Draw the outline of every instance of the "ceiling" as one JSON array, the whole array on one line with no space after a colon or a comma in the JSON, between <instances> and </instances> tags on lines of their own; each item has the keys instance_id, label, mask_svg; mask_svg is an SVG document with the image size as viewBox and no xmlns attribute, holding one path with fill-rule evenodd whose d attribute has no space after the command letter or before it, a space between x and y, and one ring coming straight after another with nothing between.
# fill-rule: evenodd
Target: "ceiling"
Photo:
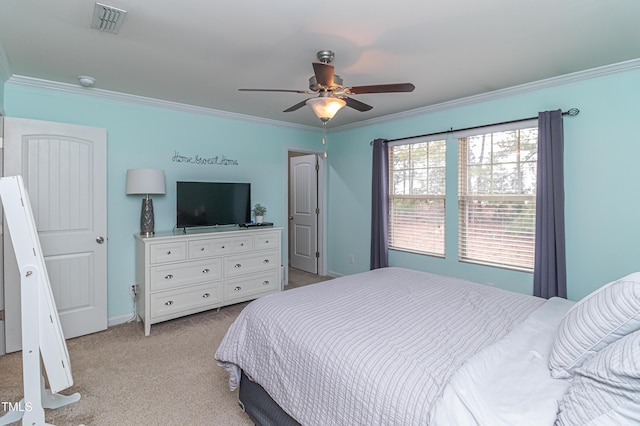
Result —
<instances>
[{"instance_id":1,"label":"ceiling","mask_svg":"<svg viewBox=\"0 0 640 426\"><path fill-rule=\"evenodd\" d=\"M318 2L295 0L178 1L146 0L106 0L102 2L128 11L118 35L89 28L95 2L86 0L0 0L0 54L3 49L10 75L78 85L77 75L88 75L97 79L93 90L107 90L303 125L322 125L308 106L287 114L281 111L313 95L288 93L238 92L239 88L307 89L317 51L327 49L335 51L334 67L346 86L410 82L417 87L412 93L364 94L352 97L375 107L367 113L344 107L328 125L336 127L602 66L640 58L640 0L448 0L444 1L398 0L391 2L364 0L325 0Z\"/></svg>"}]
</instances>

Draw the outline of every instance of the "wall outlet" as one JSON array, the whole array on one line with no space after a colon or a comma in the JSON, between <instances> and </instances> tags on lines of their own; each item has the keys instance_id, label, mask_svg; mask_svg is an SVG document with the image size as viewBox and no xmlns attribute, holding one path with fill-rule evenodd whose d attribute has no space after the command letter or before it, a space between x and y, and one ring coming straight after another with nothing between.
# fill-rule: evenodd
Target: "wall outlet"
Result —
<instances>
[{"instance_id":1,"label":"wall outlet","mask_svg":"<svg viewBox=\"0 0 640 426\"><path fill-rule=\"evenodd\" d=\"M134 297L135 297L137 293L137 289L135 284L130 284L129 289L129 294Z\"/></svg>"},{"instance_id":2,"label":"wall outlet","mask_svg":"<svg viewBox=\"0 0 640 426\"><path fill-rule=\"evenodd\" d=\"M354 264L355 262L355 258L353 254L350 254L349 257L349 262L350 264Z\"/></svg>"}]
</instances>

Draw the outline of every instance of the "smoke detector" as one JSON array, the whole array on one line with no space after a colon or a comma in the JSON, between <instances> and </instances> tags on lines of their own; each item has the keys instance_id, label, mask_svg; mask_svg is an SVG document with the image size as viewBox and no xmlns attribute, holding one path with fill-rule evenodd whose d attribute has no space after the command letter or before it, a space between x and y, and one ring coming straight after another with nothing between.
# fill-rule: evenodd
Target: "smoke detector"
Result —
<instances>
[{"instance_id":1,"label":"smoke detector","mask_svg":"<svg viewBox=\"0 0 640 426\"><path fill-rule=\"evenodd\" d=\"M91 24L91 28L92 28L105 32L116 34L118 33L127 13L125 10L97 2L96 1Z\"/></svg>"},{"instance_id":2,"label":"smoke detector","mask_svg":"<svg viewBox=\"0 0 640 426\"><path fill-rule=\"evenodd\" d=\"M78 76L78 79L81 86L86 87L90 87L94 86L95 82L95 78L89 76L81 75L83 76Z\"/></svg>"}]
</instances>

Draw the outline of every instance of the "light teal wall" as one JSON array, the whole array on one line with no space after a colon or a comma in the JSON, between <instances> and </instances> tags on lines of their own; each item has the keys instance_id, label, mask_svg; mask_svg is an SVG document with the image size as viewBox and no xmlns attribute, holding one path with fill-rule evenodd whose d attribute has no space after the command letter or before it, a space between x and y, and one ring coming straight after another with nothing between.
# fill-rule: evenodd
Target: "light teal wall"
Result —
<instances>
[{"instance_id":1,"label":"light teal wall","mask_svg":"<svg viewBox=\"0 0 640 426\"><path fill-rule=\"evenodd\" d=\"M279 226L286 226L287 170L286 149L321 150L319 130L309 130L241 120L229 119L83 95L7 83L5 90L5 108L7 116L77 124L106 128L108 136L107 160L108 186L108 316L113 321L131 314L132 307L127 285L135 281L134 246L133 234L139 231L141 197L124 195L126 170L130 168L159 168L166 171L167 195L153 196L156 230L170 230L175 224L175 180L240 181L252 183L252 203L260 202L269 208L265 218ZM239 161L239 166L206 166L172 162L175 150L184 155L199 155L203 157L223 156Z\"/></svg>"},{"instance_id":2,"label":"light teal wall","mask_svg":"<svg viewBox=\"0 0 640 426\"><path fill-rule=\"evenodd\" d=\"M640 226L637 216L640 204L635 186L640 180L640 142L637 137L636 121L640 111L640 70L624 72L408 118L377 122L355 129L329 132L328 141L327 203L328 209L327 243L329 271L338 274L349 274L368 270L369 264L371 177L371 140L381 137L389 139L533 116L542 110L580 108L580 116L565 118L565 159L568 283L569 299L578 299L610 280L640 269ZM268 219L280 226L286 225L286 152L288 148L312 151L322 151L317 131L228 119L82 95L6 83L4 87L4 109L7 116L29 118L102 127L108 129L108 266L109 318L116 320L130 314L129 283L134 281L133 234L138 231L140 199L124 194L125 173L127 168L158 167L167 171L168 195L154 197L157 229L170 229L174 224L175 180L244 180L253 183L253 201L269 206ZM525 293L531 293L532 275L456 262L456 237L447 238L447 259L391 251L391 264L466 278ZM172 161L175 150L187 155L222 156L240 161L237 167L184 165ZM455 226L455 210L447 212L447 225L450 230ZM448 188L456 180L455 167L447 174ZM455 144L453 140L448 146L448 155L455 160Z\"/></svg>"},{"instance_id":3,"label":"light teal wall","mask_svg":"<svg viewBox=\"0 0 640 426\"><path fill-rule=\"evenodd\" d=\"M329 199L328 226L329 270L337 274L349 274L367 270L369 265L372 140L376 138L390 139L536 116L538 111L577 108L581 111L577 117L565 117L565 193L568 297L575 301L609 281L640 269L640 222L637 215L640 210L640 193L637 188L640 178L640 143L636 126L640 115L640 69L626 71L513 95L501 98L347 130L335 132L328 139L330 166L328 177ZM447 189L453 188L453 194L448 194L446 259L394 251L390 251L390 264L465 278L528 294L532 294L532 274L515 272L457 262L456 223L455 196L456 167L450 167L447 173ZM456 161L456 142L448 142L448 158L453 166ZM355 260L353 264L348 261L352 254Z\"/></svg>"}]
</instances>

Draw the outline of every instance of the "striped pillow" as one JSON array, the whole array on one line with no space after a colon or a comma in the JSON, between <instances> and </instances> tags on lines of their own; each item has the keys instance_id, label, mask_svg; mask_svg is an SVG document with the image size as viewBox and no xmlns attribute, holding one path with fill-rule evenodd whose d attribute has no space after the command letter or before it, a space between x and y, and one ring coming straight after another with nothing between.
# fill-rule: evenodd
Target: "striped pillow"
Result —
<instances>
[{"instance_id":1,"label":"striped pillow","mask_svg":"<svg viewBox=\"0 0 640 426\"><path fill-rule=\"evenodd\" d=\"M561 403L556 425L562 426L605 425L613 425L640 424L640 330L611 344L589 360L581 367L575 370L575 375L564 398Z\"/></svg>"},{"instance_id":2,"label":"striped pillow","mask_svg":"<svg viewBox=\"0 0 640 426\"><path fill-rule=\"evenodd\" d=\"M623 337L628 334L640 329L640 272L636 272L606 285L595 291L574 305L565 316L559 326L554 341L549 361L549 367L554 378L568 378L572 376L575 369L579 367L588 359L609 344Z\"/></svg>"}]
</instances>

